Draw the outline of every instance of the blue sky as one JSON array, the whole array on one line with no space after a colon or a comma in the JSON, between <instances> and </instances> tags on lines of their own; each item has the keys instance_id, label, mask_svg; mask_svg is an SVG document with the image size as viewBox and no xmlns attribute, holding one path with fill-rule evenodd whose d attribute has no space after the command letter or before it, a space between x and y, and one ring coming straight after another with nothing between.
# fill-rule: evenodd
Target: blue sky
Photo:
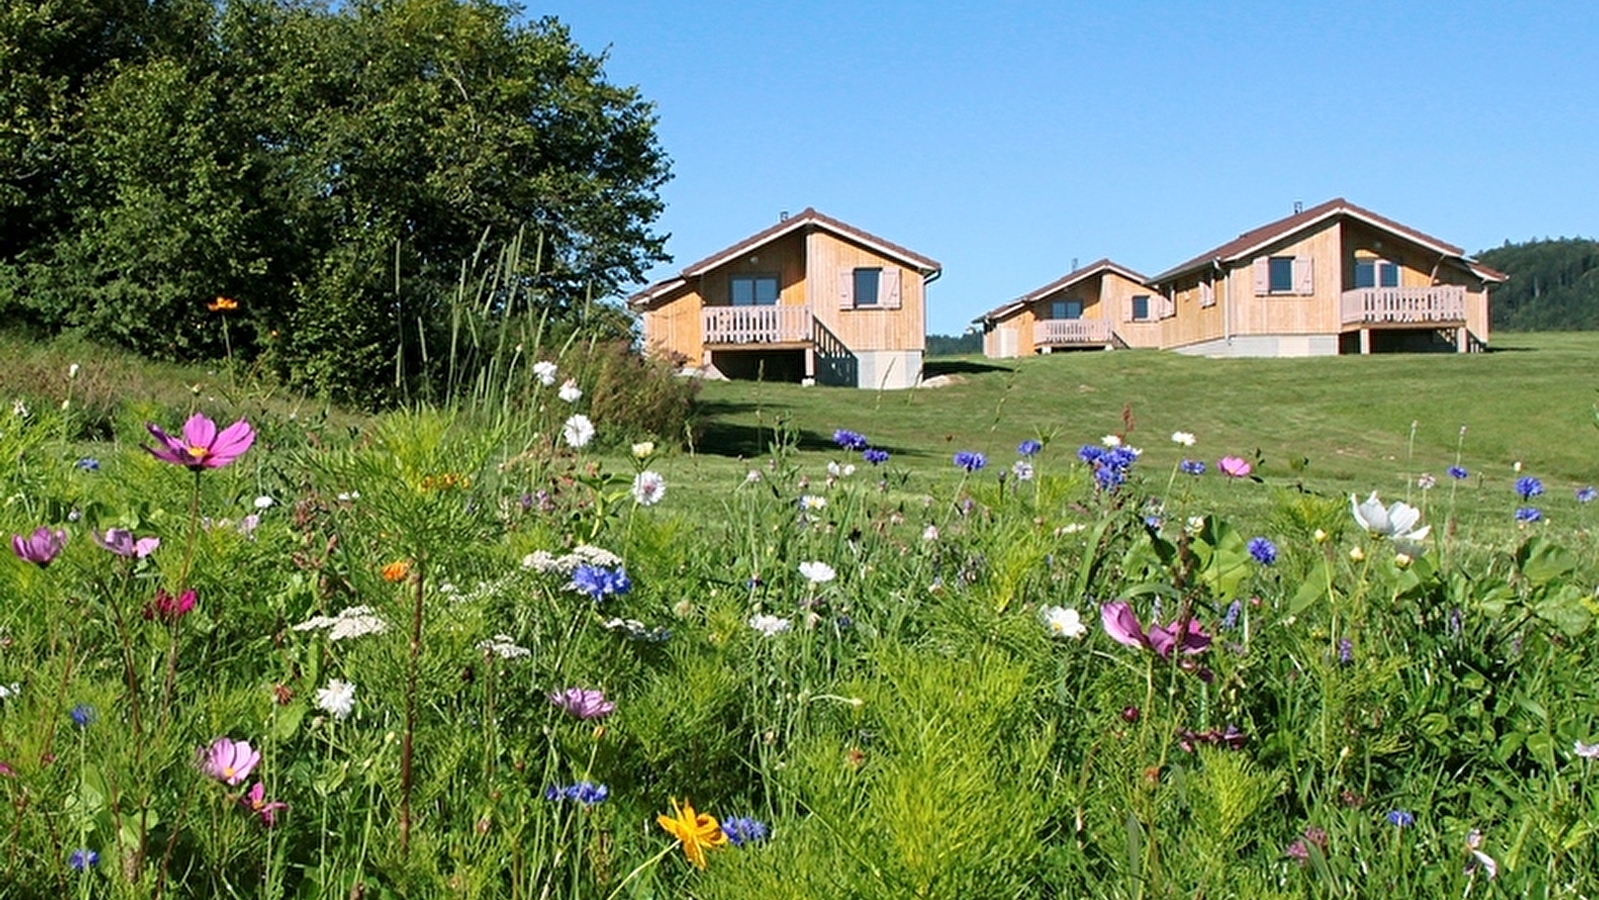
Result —
<instances>
[{"instance_id":1,"label":"blue sky","mask_svg":"<svg viewBox=\"0 0 1599 900\"><path fill-rule=\"evenodd\" d=\"M1475 252L1510 240L1599 234L1599 2L1075 2L1005 3L811 1L807 3L566 0L529 8L528 16L555 15L588 52L608 52L608 80L635 86L658 107L660 141L672 160L673 179L662 191L667 208L658 225L676 262L651 273L659 278L808 206L941 261L945 275L929 289L929 332L958 334L976 315L1104 255L1149 276L1293 210L1339 196Z\"/></svg>"}]
</instances>

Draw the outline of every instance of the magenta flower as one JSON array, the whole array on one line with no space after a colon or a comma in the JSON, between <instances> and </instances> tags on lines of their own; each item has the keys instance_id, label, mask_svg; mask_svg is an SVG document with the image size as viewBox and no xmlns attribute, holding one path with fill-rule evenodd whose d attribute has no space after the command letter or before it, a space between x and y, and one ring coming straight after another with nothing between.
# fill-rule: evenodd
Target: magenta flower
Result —
<instances>
[{"instance_id":1,"label":"magenta flower","mask_svg":"<svg viewBox=\"0 0 1599 900\"><path fill-rule=\"evenodd\" d=\"M1180 631L1177 621L1167 625L1152 624L1146 633L1130 606L1124 600L1101 605L1103 630L1113 639L1127 646L1150 650L1163 658L1169 658L1175 649L1187 654L1198 654L1209 647L1211 639L1196 620L1190 619Z\"/></svg>"},{"instance_id":2,"label":"magenta flower","mask_svg":"<svg viewBox=\"0 0 1599 900\"><path fill-rule=\"evenodd\" d=\"M264 827L273 827L276 823L276 814L278 810L287 809L287 804L280 801L266 801L264 794L264 783L256 782L251 789L239 798L240 805L257 816Z\"/></svg>"},{"instance_id":3,"label":"magenta flower","mask_svg":"<svg viewBox=\"0 0 1599 900\"><path fill-rule=\"evenodd\" d=\"M64 530L58 529L52 530L46 526L40 526L27 538L13 533L12 546L17 556L24 561L34 563L42 568L47 567L62 550L66 541L66 534Z\"/></svg>"},{"instance_id":4,"label":"magenta flower","mask_svg":"<svg viewBox=\"0 0 1599 900\"><path fill-rule=\"evenodd\" d=\"M586 720L604 717L614 710L615 704L605 700L603 691L578 688L569 688L548 694L552 703L577 718Z\"/></svg>"},{"instance_id":5,"label":"magenta flower","mask_svg":"<svg viewBox=\"0 0 1599 900\"><path fill-rule=\"evenodd\" d=\"M142 559L150 555L161 544L158 537L148 537L135 539L129 530L117 528L109 528L103 534L95 530L91 530L92 538L97 545L119 556Z\"/></svg>"},{"instance_id":6,"label":"magenta flower","mask_svg":"<svg viewBox=\"0 0 1599 900\"><path fill-rule=\"evenodd\" d=\"M202 773L231 786L237 786L245 780L260 760L260 753L252 748L247 741L234 741L229 738L223 737L215 740L210 746L199 748L197 762Z\"/></svg>"},{"instance_id":7,"label":"magenta flower","mask_svg":"<svg viewBox=\"0 0 1599 900\"><path fill-rule=\"evenodd\" d=\"M1229 478L1241 478L1246 477L1253 471L1250 463L1241 458L1233 456L1227 456L1220 459L1217 464L1219 470Z\"/></svg>"},{"instance_id":8,"label":"magenta flower","mask_svg":"<svg viewBox=\"0 0 1599 900\"><path fill-rule=\"evenodd\" d=\"M199 472L206 468L219 468L235 460L250 448L256 435L246 420L240 419L219 433L214 421L197 412L185 422L181 439L168 434L153 423L147 423L147 430L163 445L158 447L143 447L158 459Z\"/></svg>"},{"instance_id":9,"label":"magenta flower","mask_svg":"<svg viewBox=\"0 0 1599 900\"><path fill-rule=\"evenodd\" d=\"M158 589L155 598L143 608L143 616L147 621L158 619L167 624L176 623L193 610L197 599L196 591L192 588L184 590L181 594L174 596L163 589Z\"/></svg>"}]
</instances>

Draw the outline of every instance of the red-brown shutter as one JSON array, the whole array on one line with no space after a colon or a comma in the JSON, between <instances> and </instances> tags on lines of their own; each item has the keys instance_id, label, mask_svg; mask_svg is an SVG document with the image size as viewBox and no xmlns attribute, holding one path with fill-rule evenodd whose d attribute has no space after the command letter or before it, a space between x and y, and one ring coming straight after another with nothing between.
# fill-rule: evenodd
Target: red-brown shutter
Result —
<instances>
[{"instance_id":1,"label":"red-brown shutter","mask_svg":"<svg viewBox=\"0 0 1599 900\"><path fill-rule=\"evenodd\" d=\"M1263 296L1269 294L1270 286L1269 257L1257 257L1252 264L1252 270L1255 296Z\"/></svg>"},{"instance_id":2,"label":"red-brown shutter","mask_svg":"<svg viewBox=\"0 0 1599 900\"><path fill-rule=\"evenodd\" d=\"M901 270L896 266L888 266L881 271L880 298L881 306L886 309L900 309L902 304L901 297Z\"/></svg>"},{"instance_id":3,"label":"red-brown shutter","mask_svg":"<svg viewBox=\"0 0 1599 900\"><path fill-rule=\"evenodd\" d=\"M1313 259L1309 257L1295 257L1293 263L1293 277L1295 289L1295 293L1303 295L1315 294L1313 271Z\"/></svg>"},{"instance_id":4,"label":"red-brown shutter","mask_svg":"<svg viewBox=\"0 0 1599 900\"><path fill-rule=\"evenodd\" d=\"M839 277L839 309L844 310L849 310L854 308L853 288L854 284L854 275L853 270L845 270L838 273Z\"/></svg>"}]
</instances>

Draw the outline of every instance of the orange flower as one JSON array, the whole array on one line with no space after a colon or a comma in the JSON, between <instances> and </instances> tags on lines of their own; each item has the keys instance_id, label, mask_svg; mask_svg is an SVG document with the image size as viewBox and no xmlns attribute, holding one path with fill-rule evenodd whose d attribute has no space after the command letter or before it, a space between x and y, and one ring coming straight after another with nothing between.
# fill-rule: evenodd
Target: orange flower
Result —
<instances>
[{"instance_id":1,"label":"orange flower","mask_svg":"<svg viewBox=\"0 0 1599 900\"><path fill-rule=\"evenodd\" d=\"M231 311L237 309L238 305L237 301L231 298L219 295L215 300L207 305L208 310L214 312Z\"/></svg>"},{"instance_id":2,"label":"orange flower","mask_svg":"<svg viewBox=\"0 0 1599 900\"><path fill-rule=\"evenodd\" d=\"M689 862L701 870L706 869L705 847L721 847L726 845L727 839L715 817L702 813L697 814L686 797L680 808L674 797L672 804L674 816L660 815L656 818L660 826L679 841Z\"/></svg>"},{"instance_id":3,"label":"orange flower","mask_svg":"<svg viewBox=\"0 0 1599 900\"><path fill-rule=\"evenodd\" d=\"M410 573L411 565L408 560L400 560L387 564L382 568L381 573L384 580L393 583L404 581Z\"/></svg>"}]
</instances>

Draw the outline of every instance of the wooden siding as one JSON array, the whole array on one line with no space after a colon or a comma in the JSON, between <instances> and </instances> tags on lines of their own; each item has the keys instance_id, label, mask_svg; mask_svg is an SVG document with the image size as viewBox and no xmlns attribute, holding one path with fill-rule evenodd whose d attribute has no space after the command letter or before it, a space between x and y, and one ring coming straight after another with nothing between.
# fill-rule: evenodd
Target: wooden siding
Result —
<instances>
[{"instance_id":1,"label":"wooden siding","mask_svg":"<svg viewBox=\"0 0 1599 900\"><path fill-rule=\"evenodd\" d=\"M905 268L865 247L843 240L829 232L816 230L806 235L805 280L811 291L811 307L817 320L846 347L854 351L904 350L925 350L925 301L923 280L919 272ZM900 308L861 307L840 310L837 298L841 276L858 268L899 269Z\"/></svg>"},{"instance_id":2,"label":"wooden siding","mask_svg":"<svg viewBox=\"0 0 1599 900\"><path fill-rule=\"evenodd\" d=\"M703 304L699 293L691 283L662 298L643 314L643 345L648 354L668 359L681 358L691 365L697 366L703 364L703 349L701 312Z\"/></svg>"}]
</instances>

